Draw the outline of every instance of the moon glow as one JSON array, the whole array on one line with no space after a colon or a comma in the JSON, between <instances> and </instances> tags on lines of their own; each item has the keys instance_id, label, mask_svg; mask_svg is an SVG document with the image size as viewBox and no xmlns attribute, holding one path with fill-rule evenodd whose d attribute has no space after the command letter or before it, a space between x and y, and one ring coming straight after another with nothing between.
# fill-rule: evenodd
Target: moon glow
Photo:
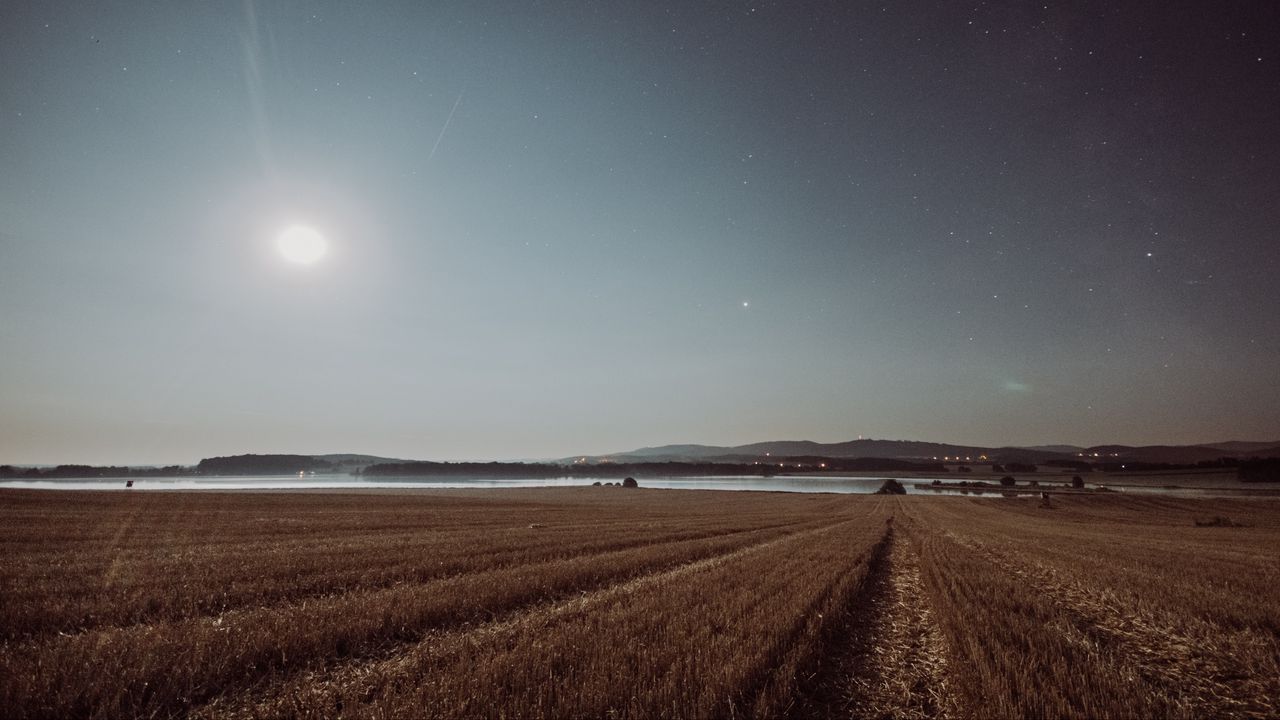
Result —
<instances>
[{"instance_id":1,"label":"moon glow","mask_svg":"<svg viewBox=\"0 0 1280 720\"><path fill-rule=\"evenodd\" d=\"M314 229L306 226L295 225L287 228L281 232L277 238L277 247L281 255L287 260L294 263L305 265L311 265L323 258L327 251L327 243L323 235Z\"/></svg>"}]
</instances>

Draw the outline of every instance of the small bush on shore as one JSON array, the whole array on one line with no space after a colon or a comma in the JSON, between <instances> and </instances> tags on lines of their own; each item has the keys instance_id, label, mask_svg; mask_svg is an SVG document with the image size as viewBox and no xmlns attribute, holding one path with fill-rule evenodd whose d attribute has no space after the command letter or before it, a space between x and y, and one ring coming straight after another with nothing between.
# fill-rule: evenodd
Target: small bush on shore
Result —
<instances>
[{"instance_id":1,"label":"small bush on shore","mask_svg":"<svg viewBox=\"0 0 1280 720\"><path fill-rule=\"evenodd\" d=\"M896 479L889 478L884 480L879 490L876 491L876 494L890 494L903 495L907 492L904 486Z\"/></svg>"}]
</instances>

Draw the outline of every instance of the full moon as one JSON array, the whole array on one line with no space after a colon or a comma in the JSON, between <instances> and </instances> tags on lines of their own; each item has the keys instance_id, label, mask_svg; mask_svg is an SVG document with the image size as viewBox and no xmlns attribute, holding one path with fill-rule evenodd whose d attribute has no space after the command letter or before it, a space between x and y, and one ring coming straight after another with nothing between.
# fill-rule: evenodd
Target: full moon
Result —
<instances>
[{"instance_id":1,"label":"full moon","mask_svg":"<svg viewBox=\"0 0 1280 720\"><path fill-rule=\"evenodd\" d=\"M299 225L295 225L282 230L277 239L277 246L282 256L288 261L300 264L309 265L318 261L326 254L327 244L324 236L314 229Z\"/></svg>"}]
</instances>

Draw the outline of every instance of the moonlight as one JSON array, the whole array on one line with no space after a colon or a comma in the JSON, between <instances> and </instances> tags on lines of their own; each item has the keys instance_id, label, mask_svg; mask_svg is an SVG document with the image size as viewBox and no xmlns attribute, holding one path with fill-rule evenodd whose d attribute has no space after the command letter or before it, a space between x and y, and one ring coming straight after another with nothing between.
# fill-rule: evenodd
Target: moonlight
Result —
<instances>
[{"instance_id":1,"label":"moonlight","mask_svg":"<svg viewBox=\"0 0 1280 720\"><path fill-rule=\"evenodd\" d=\"M324 257L327 251L327 244L323 235L314 229L306 226L294 225L283 230L277 237L277 246L280 253L285 259L291 262L304 265L314 264Z\"/></svg>"}]
</instances>

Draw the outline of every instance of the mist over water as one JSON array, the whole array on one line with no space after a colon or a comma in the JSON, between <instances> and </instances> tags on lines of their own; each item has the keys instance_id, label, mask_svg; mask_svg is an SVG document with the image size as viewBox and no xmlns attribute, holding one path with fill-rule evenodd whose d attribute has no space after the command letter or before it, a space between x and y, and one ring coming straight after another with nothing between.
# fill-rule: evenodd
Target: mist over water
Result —
<instances>
[{"instance_id":1,"label":"mist over water","mask_svg":"<svg viewBox=\"0 0 1280 720\"><path fill-rule=\"evenodd\" d=\"M365 479L358 476L317 474L305 476L201 477L164 477L132 478L134 490L287 490L360 489L485 489L563 487L591 487L597 479L576 477L544 478L461 478L427 479L419 477ZM796 477L764 478L757 476L726 476L720 477L664 478L640 478L641 487L667 489L792 492L871 493L880 488L883 478L857 477L833 478L829 477L813 478ZM95 478L91 479L59 479L28 481L6 481L0 486L18 488L80 490L125 489L126 478ZM622 478L598 480L600 482L620 482Z\"/></svg>"},{"instance_id":2,"label":"mist over water","mask_svg":"<svg viewBox=\"0 0 1280 720\"><path fill-rule=\"evenodd\" d=\"M317 474L308 476L183 477L109 478L30 480L8 480L0 482L0 488L62 490L209 491L343 490L350 489L505 489L561 487L591 488L596 479L579 477L486 479L480 478L425 479L418 477L366 479L358 476L337 474ZM789 476L785 477L736 476L639 478L640 488L663 489L810 493L872 494L881 487L885 477ZM942 488L930 486L935 478L898 478L909 494L981 497L1002 497L1000 488L957 488L953 479L937 478L950 486ZM1113 487L1117 492L1192 497L1236 497L1242 492L1228 489L1148 486ZM620 483L620 479L601 479L598 481ZM1020 497L1039 497L1034 493L1024 493ZM1051 492L1055 487L1046 484L1042 489ZM134 486L125 487L131 478Z\"/></svg>"}]
</instances>

